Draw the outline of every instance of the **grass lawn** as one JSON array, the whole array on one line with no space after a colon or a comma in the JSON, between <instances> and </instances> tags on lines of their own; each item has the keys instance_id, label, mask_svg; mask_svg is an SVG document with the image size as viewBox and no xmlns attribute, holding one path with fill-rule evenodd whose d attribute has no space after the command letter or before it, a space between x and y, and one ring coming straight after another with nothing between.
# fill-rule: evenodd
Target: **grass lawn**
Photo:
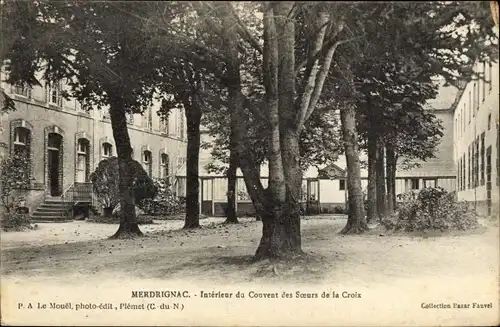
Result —
<instances>
[{"instance_id":1,"label":"grass lawn","mask_svg":"<svg viewBox=\"0 0 500 327\"><path fill-rule=\"evenodd\" d=\"M215 300L189 305L189 321L181 314L170 316L169 324L199 324L226 325L226 320L221 320L221 310L229 314L227 324L261 323L326 324L408 324L408 314L416 316L420 324L439 322L444 325L457 323L458 318L461 325L475 322L480 316L482 324L498 320L498 300L499 240L498 225L488 223L479 229L469 232L426 236L387 234L375 229L363 235L341 236L339 232L346 222L339 216L302 219L303 250L309 255L294 263L251 262L251 258L257 248L262 230L262 224L251 218L240 219L241 223L236 225L223 225L224 218L208 218L201 220L202 229L182 231L183 221L157 221L153 224L139 226L147 236L133 240L111 240L105 239L116 231L117 225L91 223L83 221L65 223L39 224L38 229L30 231L2 233L2 295L9 294L16 299L22 296L38 296L45 299L57 294L62 302L99 296L103 299L118 297L130 302L130 291L136 289L188 289L198 293L201 285L209 290L228 289L235 293L239 289L277 289L295 294L296 290L311 292L332 291L364 294L362 300L349 299L335 302L335 308L328 309L328 301L312 301L291 300L288 306L283 299L272 306L264 306L265 299L232 301L219 299L216 309L197 311L209 305L216 305ZM425 310L420 307L423 302L450 303L459 302L494 302L494 310ZM127 324L165 323L159 314L146 311L140 314L134 311ZM329 312L292 320L287 314L295 306ZM77 315L67 315L72 324L106 323L105 313L85 312L87 321L75 322ZM259 315L242 319L241 310L247 310L256 305ZM349 312L357 305L363 312L353 317ZM335 311L335 320L324 320ZM70 294L72 300L64 300L62 294Z\"/></svg>"}]
</instances>

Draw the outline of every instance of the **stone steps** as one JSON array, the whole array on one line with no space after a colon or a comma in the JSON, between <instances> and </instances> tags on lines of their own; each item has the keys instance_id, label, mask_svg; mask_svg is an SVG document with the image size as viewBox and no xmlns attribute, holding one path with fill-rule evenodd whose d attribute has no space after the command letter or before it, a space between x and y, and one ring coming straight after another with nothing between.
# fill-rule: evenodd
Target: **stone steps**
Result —
<instances>
[{"instance_id":1,"label":"stone steps","mask_svg":"<svg viewBox=\"0 0 500 327\"><path fill-rule=\"evenodd\" d=\"M31 218L34 222L58 222L69 221L68 210L71 206L71 203L66 203L57 198L53 199L47 199L32 213Z\"/></svg>"}]
</instances>

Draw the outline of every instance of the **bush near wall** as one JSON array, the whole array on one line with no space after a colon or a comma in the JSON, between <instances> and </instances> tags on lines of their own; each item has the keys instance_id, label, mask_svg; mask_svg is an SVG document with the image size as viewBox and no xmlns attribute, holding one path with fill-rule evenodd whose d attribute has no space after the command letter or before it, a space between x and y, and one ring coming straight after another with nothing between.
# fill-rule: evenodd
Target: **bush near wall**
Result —
<instances>
[{"instance_id":1,"label":"bush near wall","mask_svg":"<svg viewBox=\"0 0 500 327\"><path fill-rule=\"evenodd\" d=\"M1 227L3 231L21 231L34 229L35 227L31 224L32 222L28 214L22 213L12 212L10 213L6 213L2 215L1 223Z\"/></svg>"},{"instance_id":2,"label":"bush near wall","mask_svg":"<svg viewBox=\"0 0 500 327\"><path fill-rule=\"evenodd\" d=\"M387 230L408 232L436 230L442 231L453 230L464 230L473 229L479 226L477 215L473 209L469 207L466 202L457 202L455 192L448 192L439 186L434 188L424 188L416 195L413 193L404 194L400 197L402 201L399 205L397 211L389 217L382 220L382 224Z\"/></svg>"},{"instance_id":3,"label":"bush near wall","mask_svg":"<svg viewBox=\"0 0 500 327\"><path fill-rule=\"evenodd\" d=\"M90 179L92 182L94 193L104 208L112 212L119 203L120 202L119 179L118 171L119 171L118 157L112 157L101 161L95 171L90 175ZM133 177L133 189L136 203L140 203L146 199L154 198L157 194L157 190L153 180L149 177L147 173L139 162L135 160L130 160L131 173Z\"/></svg>"},{"instance_id":4,"label":"bush near wall","mask_svg":"<svg viewBox=\"0 0 500 327\"><path fill-rule=\"evenodd\" d=\"M0 158L0 204L2 207L2 213L0 222L2 230L7 231L19 231L29 229L33 229L29 215L29 211L25 205L25 201L23 197L17 196L19 191L27 190L30 184L29 177L29 168L25 154L19 153L15 153L9 157L4 157Z\"/></svg>"},{"instance_id":5,"label":"bush near wall","mask_svg":"<svg viewBox=\"0 0 500 327\"><path fill-rule=\"evenodd\" d=\"M157 191L155 198L146 198L139 202L138 207L143 210L145 214L153 216L171 216L180 214L184 212L185 208L185 198L179 197L171 191L171 185L168 179L160 178L153 181L155 187Z\"/></svg>"}]
</instances>

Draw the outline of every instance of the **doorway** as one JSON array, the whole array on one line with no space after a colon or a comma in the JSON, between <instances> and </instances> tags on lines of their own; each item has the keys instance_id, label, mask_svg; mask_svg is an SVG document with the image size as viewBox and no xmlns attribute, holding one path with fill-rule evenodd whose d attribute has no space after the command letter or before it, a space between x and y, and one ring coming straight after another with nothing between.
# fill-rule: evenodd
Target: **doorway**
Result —
<instances>
[{"instance_id":1,"label":"doorway","mask_svg":"<svg viewBox=\"0 0 500 327\"><path fill-rule=\"evenodd\" d=\"M63 162L61 144L62 146L62 135L55 133L50 133L48 136L47 157L48 163L47 168L50 196L60 196L62 193L62 168Z\"/></svg>"}]
</instances>

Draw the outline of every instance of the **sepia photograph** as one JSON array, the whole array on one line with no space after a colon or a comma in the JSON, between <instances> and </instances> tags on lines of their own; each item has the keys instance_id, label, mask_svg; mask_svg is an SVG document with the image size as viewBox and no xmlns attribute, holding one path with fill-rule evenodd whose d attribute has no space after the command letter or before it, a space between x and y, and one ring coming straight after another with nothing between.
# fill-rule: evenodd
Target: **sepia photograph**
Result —
<instances>
[{"instance_id":1,"label":"sepia photograph","mask_svg":"<svg viewBox=\"0 0 500 327\"><path fill-rule=\"evenodd\" d=\"M499 1L228 1L0 0L0 325L5 326L493 326L500 325L500 176Z\"/></svg>"}]
</instances>

